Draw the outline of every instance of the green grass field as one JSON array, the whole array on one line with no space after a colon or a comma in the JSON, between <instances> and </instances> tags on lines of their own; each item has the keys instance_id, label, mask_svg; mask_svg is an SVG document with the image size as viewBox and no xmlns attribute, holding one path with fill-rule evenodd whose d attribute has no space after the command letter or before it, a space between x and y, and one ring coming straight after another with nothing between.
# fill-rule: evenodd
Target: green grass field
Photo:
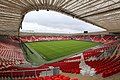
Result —
<instances>
[{"instance_id":1,"label":"green grass field","mask_svg":"<svg viewBox=\"0 0 120 80\"><path fill-rule=\"evenodd\" d=\"M53 60L58 58L72 54L79 52L81 52L91 47L93 47L99 44L97 43L91 42L81 41L70 40L66 41L52 41L42 42L38 42L26 43L29 47L33 49L39 54L44 56L47 61Z\"/></svg>"}]
</instances>

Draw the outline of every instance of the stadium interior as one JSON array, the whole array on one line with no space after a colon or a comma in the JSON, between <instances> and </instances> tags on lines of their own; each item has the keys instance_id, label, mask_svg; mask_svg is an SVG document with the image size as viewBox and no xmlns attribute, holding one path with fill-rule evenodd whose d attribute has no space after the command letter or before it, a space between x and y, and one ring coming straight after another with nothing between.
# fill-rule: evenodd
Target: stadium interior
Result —
<instances>
[{"instance_id":1,"label":"stadium interior","mask_svg":"<svg viewBox=\"0 0 120 80\"><path fill-rule=\"evenodd\" d=\"M0 80L120 80L120 15L120 0L0 0ZM47 11L51 10L59 12L67 15L84 21L105 29L106 29L106 31L100 32L94 32L90 33L86 31L84 32L86 33L69 34L45 33L31 33L19 32L22 27L22 23L25 16L28 12L32 11L34 10L38 11L41 10L47 10Z\"/></svg>"}]
</instances>

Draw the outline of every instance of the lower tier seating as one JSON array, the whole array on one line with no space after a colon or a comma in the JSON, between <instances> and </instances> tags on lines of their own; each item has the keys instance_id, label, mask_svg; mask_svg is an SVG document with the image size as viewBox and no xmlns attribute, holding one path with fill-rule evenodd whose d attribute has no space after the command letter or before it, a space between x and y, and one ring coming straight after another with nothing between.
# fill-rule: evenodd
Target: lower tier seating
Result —
<instances>
[{"instance_id":1,"label":"lower tier seating","mask_svg":"<svg viewBox=\"0 0 120 80\"><path fill-rule=\"evenodd\" d=\"M95 69L96 70L96 74L102 74L103 77L107 77L112 75L116 73L119 73L120 71L120 55L114 55L114 56L106 58L104 58L100 60L90 61L86 61L86 64Z\"/></svg>"},{"instance_id":2,"label":"lower tier seating","mask_svg":"<svg viewBox=\"0 0 120 80\"><path fill-rule=\"evenodd\" d=\"M61 71L62 69L62 72L70 73L74 73L79 74L81 69L79 67L80 61L77 61L73 62L58 62L47 64L45 65L50 66L59 67L60 69Z\"/></svg>"},{"instance_id":3,"label":"lower tier seating","mask_svg":"<svg viewBox=\"0 0 120 80\"><path fill-rule=\"evenodd\" d=\"M20 37L20 40L24 42L28 42L41 41L45 41L58 40L69 40L71 38L68 36L22 36L24 37Z\"/></svg>"},{"instance_id":4,"label":"lower tier seating","mask_svg":"<svg viewBox=\"0 0 120 80\"><path fill-rule=\"evenodd\" d=\"M64 76L64 75L44 76L44 77L38 77L38 78L26 78L26 79L20 79L20 80L80 80L78 78L70 78L69 76ZM19 79L18 80L19 80Z\"/></svg>"},{"instance_id":5,"label":"lower tier seating","mask_svg":"<svg viewBox=\"0 0 120 80\"><path fill-rule=\"evenodd\" d=\"M25 63L25 59L23 53L19 44L20 43L15 42L12 40L10 39L12 38L4 38L6 39L1 39L0 42L0 69L2 69L6 68L10 66L15 66L16 65Z\"/></svg>"}]
</instances>

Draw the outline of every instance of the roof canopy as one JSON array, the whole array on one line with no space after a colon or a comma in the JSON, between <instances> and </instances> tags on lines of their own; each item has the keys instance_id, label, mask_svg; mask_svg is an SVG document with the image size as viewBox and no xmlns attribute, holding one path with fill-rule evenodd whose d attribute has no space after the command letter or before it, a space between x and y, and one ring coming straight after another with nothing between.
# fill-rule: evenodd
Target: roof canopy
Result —
<instances>
[{"instance_id":1,"label":"roof canopy","mask_svg":"<svg viewBox=\"0 0 120 80\"><path fill-rule=\"evenodd\" d=\"M52 10L66 14L76 18L80 19L89 23L91 23L107 30L108 31L116 31L120 32L120 0L0 0L0 34L8 34L9 31L9 34L16 35L19 31L19 30L22 26L22 22L26 13L33 10L38 10L36 11L43 9Z\"/></svg>"}]
</instances>

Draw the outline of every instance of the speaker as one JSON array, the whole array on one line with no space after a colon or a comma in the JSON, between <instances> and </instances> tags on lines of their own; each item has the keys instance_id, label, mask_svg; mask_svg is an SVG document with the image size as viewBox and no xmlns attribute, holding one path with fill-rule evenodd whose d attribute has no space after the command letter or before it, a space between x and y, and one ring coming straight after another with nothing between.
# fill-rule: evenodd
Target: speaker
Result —
<instances>
[{"instance_id":1,"label":"speaker","mask_svg":"<svg viewBox=\"0 0 120 80\"><path fill-rule=\"evenodd\" d=\"M84 33L88 33L88 31L84 31Z\"/></svg>"}]
</instances>

